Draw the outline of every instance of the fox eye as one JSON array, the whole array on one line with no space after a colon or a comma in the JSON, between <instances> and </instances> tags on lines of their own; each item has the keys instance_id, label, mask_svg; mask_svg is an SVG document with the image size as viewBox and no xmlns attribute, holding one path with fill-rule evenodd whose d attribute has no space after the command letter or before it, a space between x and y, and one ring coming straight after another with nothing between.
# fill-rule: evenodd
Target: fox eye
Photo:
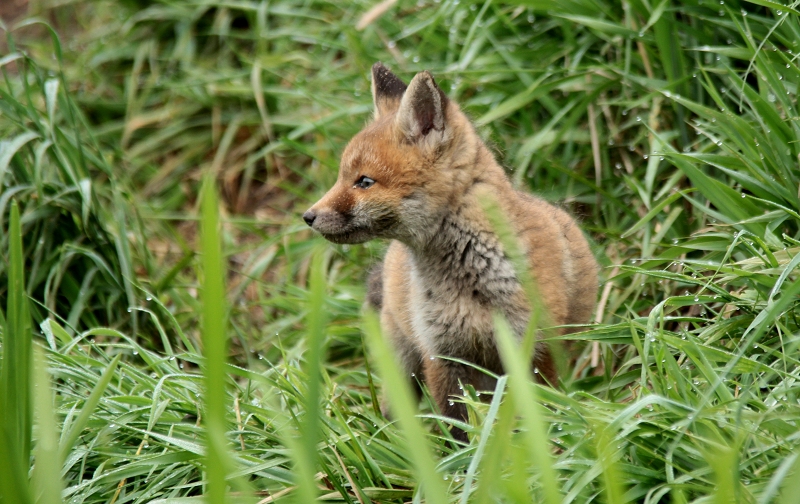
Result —
<instances>
[{"instance_id":1,"label":"fox eye","mask_svg":"<svg viewBox=\"0 0 800 504\"><path fill-rule=\"evenodd\" d=\"M375 182L374 180L366 176L362 176L356 181L355 186L361 189L367 189L372 186Z\"/></svg>"}]
</instances>

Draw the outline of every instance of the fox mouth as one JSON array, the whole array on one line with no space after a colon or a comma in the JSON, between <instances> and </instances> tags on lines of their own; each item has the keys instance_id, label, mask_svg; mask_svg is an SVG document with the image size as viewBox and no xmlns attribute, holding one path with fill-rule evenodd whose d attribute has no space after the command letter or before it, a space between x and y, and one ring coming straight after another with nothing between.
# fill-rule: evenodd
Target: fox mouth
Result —
<instances>
[{"instance_id":1,"label":"fox mouth","mask_svg":"<svg viewBox=\"0 0 800 504\"><path fill-rule=\"evenodd\" d=\"M357 244L364 243L375 237L369 230L365 228L357 227L343 232L334 232L330 233L320 232L321 235L327 240L333 243L340 244Z\"/></svg>"}]
</instances>

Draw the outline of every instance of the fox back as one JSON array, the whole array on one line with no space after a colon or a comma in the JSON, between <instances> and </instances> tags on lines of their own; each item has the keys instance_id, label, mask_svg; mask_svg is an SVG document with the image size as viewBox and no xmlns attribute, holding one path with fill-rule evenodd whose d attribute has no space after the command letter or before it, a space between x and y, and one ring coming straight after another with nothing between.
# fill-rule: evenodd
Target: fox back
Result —
<instances>
[{"instance_id":1,"label":"fox back","mask_svg":"<svg viewBox=\"0 0 800 504\"><path fill-rule=\"evenodd\" d=\"M502 367L494 339L493 313L501 312L519 337L525 331L535 302L553 326L589 323L597 292L597 264L580 229L566 212L540 199L516 190L457 104L447 98L428 71L417 74L408 86L379 62L372 69L372 87L375 110L374 120L353 138L344 150L336 184L302 216L307 224L334 243L361 243L374 238L391 239L383 264L370 275L368 301L380 308L383 334L390 339L409 378L424 380L443 415L466 420L466 406L453 400L467 383L479 389L493 389L493 380L475 367L439 357L456 358L501 374ZM528 300L515 270L485 212L483 199L494 198L528 259L528 265L538 287L538 299ZM558 379L547 345L538 342L531 363L542 381L555 385ZM465 441L465 432L454 429L454 436Z\"/></svg>"}]
</instances>

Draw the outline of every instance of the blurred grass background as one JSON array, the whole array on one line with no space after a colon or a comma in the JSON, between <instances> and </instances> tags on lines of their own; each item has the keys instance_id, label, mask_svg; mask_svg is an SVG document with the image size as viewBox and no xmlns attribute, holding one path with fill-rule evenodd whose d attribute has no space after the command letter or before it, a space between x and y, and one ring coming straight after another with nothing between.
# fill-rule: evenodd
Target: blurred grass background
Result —
<instances>
[{"instance_id":1,"label":"blurred grass background","mask_svg":"<svg viewBox=\"0 0 800 504\"><path fill-rule=\"evenodd\" d=\"M565 502L798 502L798 453L799 184L798 61L800 34L797 6L764 0L624 1L398 1L42 0L28 4L4 1L0 94L0 288L3 400L38 405L33 419L26 408L4 408L5 443L25 458L32 446L10 433L30 431L32 425L56 425L65 502L191 502L217 488L205 469L222 466L238 497L264 502L321 499L344 502L528 502L557 497ZM406 80L426 68L475 121L516 184L563 205L579 218L603 267L597 322L577 336L586 343L560 390L535 387L541 410L513 403L524 375L501 381L491 404L469 391L471 445L457 449L447 442L446 422L423 403L422 429L383 420L374 401L389 364L379 357L380 374L372 374L362 337L363 279L386 245L334 246L311 234L298 216L335 181L339 153L370 116L369 68L381 60ZM206 425L203 345L201 320L213 299L223 299L229 349L227 396L214 409L225 422ZM208 246L200 246L200 189L205 176L216 182L224 288L203 297ZM10 342L31 332L44 351L53 392L25 389L25 376L39 376L26 349ZM53 502L41 488L50 477L3 479L2 498ZM420 431L425 435L444 486L417 483L427 463L418 457ZM12 201L19 205L19 265L14 267ZM205 452L210 439L227 439L230 458ZM541 469L531 443L552 455L552 471ZM539 436L529 414L544 419L547 438ZM33 430L35 448L50 438ZM13 286L27 298L24 313Z\"/></svg>"}]
</instances>

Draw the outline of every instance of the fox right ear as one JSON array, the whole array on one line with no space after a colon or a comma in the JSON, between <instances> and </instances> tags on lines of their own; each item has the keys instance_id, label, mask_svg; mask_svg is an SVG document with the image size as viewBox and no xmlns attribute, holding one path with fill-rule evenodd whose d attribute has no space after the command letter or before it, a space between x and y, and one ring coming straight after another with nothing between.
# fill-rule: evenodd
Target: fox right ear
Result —
<instances>
[{"instance_id":1,"label":"fox right ear","mask_svg":"<svg viewBox=\"0 0 800 504\"><path fill-rule=\"evenodd\" d=\"M444 132L447 118L448 98L436 83L432 75L427 71L423 71L413 78L402 98L397 114L396 120L401 132L410 140L417 140L427 136L433 131L440 133L440 135L430 135L435 141L440 141L445 138L441 136Z\"/></svg>"},{"instance_id":2,"label":"fox right ear","mask_svg":"<svg viewBox=\"0 0 800 504\"><path fill-rule=\"evenodd\" d=\"M388 114L397 110L403 95L407 87L405 83L380 62L376 62L372 68L372 91L375 108L375 118L377 119L382 116Z\"/></svg>"}]
</instances>

